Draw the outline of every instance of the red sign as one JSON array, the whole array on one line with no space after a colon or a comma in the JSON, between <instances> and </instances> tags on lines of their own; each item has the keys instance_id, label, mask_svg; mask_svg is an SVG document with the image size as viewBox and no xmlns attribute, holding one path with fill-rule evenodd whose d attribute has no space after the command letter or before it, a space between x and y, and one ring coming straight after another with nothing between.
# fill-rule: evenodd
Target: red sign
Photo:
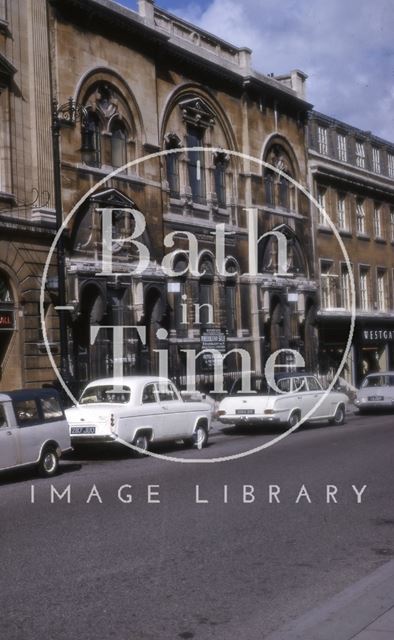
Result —
<instances>
[{"instance_id":1,"label":"red sign","mask_svg":"<svg viewBox=\"0 0 394 640\"><path fill-rule=\"evenodd\" d=\"M14 316L14 312L9 310L0 310L0 330L11 330L15 328Z\"/></svg>"}]
</instances>

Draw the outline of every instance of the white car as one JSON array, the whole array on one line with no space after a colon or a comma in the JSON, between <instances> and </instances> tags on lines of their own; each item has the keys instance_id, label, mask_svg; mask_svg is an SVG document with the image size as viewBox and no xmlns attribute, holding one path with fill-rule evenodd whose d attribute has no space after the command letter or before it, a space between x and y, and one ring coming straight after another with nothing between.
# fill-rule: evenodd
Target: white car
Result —
<instances>
[{"instance_id":1,"label":"white car","mask_svg":"<svg viewBox=\"0 0 394 640\"><path fill-rule=\"evenodd\" d=\"M394 371L384 372L370 374L365 377L358 392L354 403L361 413L382 409L394 409Z\"/></svg>"},{"instance_id":2,"label":"white car","mask_svg":"<svg viewBox=\"0 0 394 640\"><path fill-rule=\"evenodd\" d=\"M69 433L68 424L57 392L52 389L30 389L0 393L0 470L7 470L19 467L35 466L42 476L53 476L57 472L59 459L62 454L72 450Z\"/></svg>"},{"instance_id":3,"label":"white car","mask_svg":"<svg viewBox=\"0 0 394 640\"><path fill-rule=\"evenodd\" d=\"M171 380L164 378L145 376L126 377L96 380L87 385L82 394L77 406L65 411L70 427L70 434L73 445L92 443L105 443L112 444L125 441L138 448L141 453L147 450L151 443L170 441L183 440L191 446L196 445L200 448L207 444L209 431L211 427L211 406L202 402L185 402Z\"/></svg>"},{"instance_id":4,"label":"white car","mask_svg":"<svg viewBox=\"0 0 394 640\"><path fill-rule=\"evenodd\" d=\"M235 382L230 395L221 401L216 415L221 423L239 425L256 425L277 424L289 428L293 427L312 410L325 393L319 381L314 375L295 373L284 373L274 378L280 393L271 388L264 377L252 377L251 391L243 393L240 379ZM307 421L318 421L327 420L332 424L340 425L344 423L348 398L345 394L338 392L329 392Z\"/></svg>"}]
</instances>

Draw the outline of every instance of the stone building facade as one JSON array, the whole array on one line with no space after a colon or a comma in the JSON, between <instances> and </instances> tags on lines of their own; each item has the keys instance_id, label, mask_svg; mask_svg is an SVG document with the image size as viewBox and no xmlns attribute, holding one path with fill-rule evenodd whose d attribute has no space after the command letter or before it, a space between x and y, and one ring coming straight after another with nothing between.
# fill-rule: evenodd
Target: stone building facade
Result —
<instances>
[{"instance_id":1,"label":"stone building facade","mask_svg":"<svg viewBox=\"0 0 394 640\"><path fill-rule=\"evenodd\" d=\"M1 1L0 6L0 106L1 110L0 129L1 146L0 161L0 384L2 389L39 385L53 378L53 372L47 356L40 326L39 299L43 266L55 233L52 196L52 167L50 121L51 115L49 73L49 51L44 45L47 40L46 11L45 3ZM52 326L52 340L57 344L56 316L50 298L45 296L45 309L48 325Z\"/></svg>"},{"instance_id":2,"label":"stone building facade","mask_svg":"<svg viewBox=\"0 0 394 640\"><path fill-rule=\"evenodd\" d=\"M67 274L69 287L68 302L73 308L69 320L72 374L80 384L99 375L111 375L114 369L113 329L101 328L93 345L89 337L90 326L145 326L145 345L132 329L123 336L123 369L125 373L158 370L158 349L168 352L169 374L186 384L186 350L197 353L210 344L229 351L241 349L250 355L249 369L260 372L270 352L287 347L305 350L307 332L314 338L313 320L316 302L309 201L285 176L307 186L307 158L306 135L308 104L304 97L304 74L296 71L278 80L257 74L250 67L250 50L236 48L177 19L145 0L139 2L139 14L102 0L49 2L49 32L54 96L62 103L70 96L87 110L86 123L62 131L62 167L64 212L70 212L100 179L105 182L77 207L69 226ZM121 239L129 236L135 220L126 210L138 211L147 222L143 243L149 248L150 262L142 274L135 273L136 256L130 243L119 241L113 260L114 276L96 277L102 256L102 210L114 208L113 231ZM259 243L258 270L250 274L248 218L251 208L257 220L258 235L280 229L289 247L287 274L278 274L276 239L271 235ZM197 382L200 387L213 383L213 359L207 354L197 361ZM161 265L165 253L164 238L174 233L174 278L165 277ZM215 236L219 225L225 235L225 274L218 272ZM236 352L225 358L224 377L229 382L240 370L242 355ZM188 233L198 241L198 274L191 274ZM105 180L118 167L149 156ZM157 157L153 154L167 150L170 154ZM275 167L267 171L261 160Z\"/></svg>"},{"instance_id":3,"label":"stone building facade","mask_svg":"<svg viewBox=\"0 0 394 640\"><path fill-rule=\"evenodd\" d=\"M0 200L0 388L49 384L56 378L45 350L40 317L40 289L43 284L46 335L55 361L59 360L58 287L56 264L50 264L47 282L42 282L44 264L56 232L51 117L52 100L67 105L70 96L82 119L61 126L61 189L65 226L68 369L77 389L94 377L111 375L121 366L125 374L157 371L162 354L166 354L169 375L185 386L187 351L197 354L210 345L230 354L224 360L225 385L229 385L242 366L260 373L270 354L281 349L297 349L305 358L307 368L329 373L342 348L330 333L332 321L348 323L348 312L331 306L332 287L322 283L335 282L327 263L341 269L340 249L306 197L311 187L325 205L335 202L334 191L349 185L349 203L361 193L379 203L387 219L392 179L387 143L368 137L369 143L381 150L382 174L351 164L351 142L365 135L313 112L305 97L306 75L297 70L280 77L265 76L252 70L250 49L235 47L161 10L150 0L139 0L137 13L108 0L3 0L0 4L0 102L3 113ZM368 262L374 274L385 266L391 284L390 243L385 236L369 241L344 228L340 233L352 256L373 245L377 257ZM213 388L213 358L207 353L196 359L197 387ZM320 149L319 127L326 127L329 144L338 145L336 127L345 134L350 156L338 158L334 148ZM140 221L139 240L149 258L141 271L137 269L142 253L135 242ZM392 297L377 319L389 323ZM163 259L172 253L171 278L163 271ZM119 350L114 352L115 327L129 327L115 338ZM285 239L286 253L281 255L279 237ZM220 254L218 239L223 238L223 261ZM356 221L351 203L348 218ZM377 326L371 309L371 330ZM112 262L108 264L108 245L112 251ZM357 375L362 363L350 369ZM343 295L338 284L334 296ZM283 354L281 364L292 361ZM256 242L256 261L251 247Z\"/></svg>"},{"instance_id":4,"label":"stone building facade","mask_svg":"<svg viewBox=\"0 0 394 640\"><path fill-rule=\"evenodd\" d=\"M352 348L343 373L350 381L358 385L366 373L394 368L394 262L393 257L394 235L394 144L316 112L311 112L309 123L310 180L316 200L326 212L338 232L350 259L351 271L345 261L344 253L335 237L327 217L315 207L313 218L315 246L316 273L320 274L320 308L318 314L319 348L320 373L328 373L336 369L343 356L349 333L352 299L351 282L353 274L355 289L355 310L356 318Z\"/></svg>"}]
</instances>

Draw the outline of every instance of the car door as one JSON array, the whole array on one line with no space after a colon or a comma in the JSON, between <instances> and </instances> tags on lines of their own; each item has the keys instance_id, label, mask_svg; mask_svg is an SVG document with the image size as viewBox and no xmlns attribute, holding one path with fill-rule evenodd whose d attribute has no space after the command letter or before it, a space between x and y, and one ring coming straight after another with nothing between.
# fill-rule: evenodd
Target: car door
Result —
<instances>
[{"instance_id":1,"label":"car door","mask_svg":"<svg viewBox=\"0 0 394 640\"><path fill-rule=\"evenodd\" d=\"M14 426L10 426L6 414L3 404L0 404L0 469L4 469L12 467L18 464L18 428Z\"/></svg>"},{"instance_id":2,"label":"car door","mask_svg":"<svg viewBox=\"0 0 394 640\"><path fill-rule=\"evenodd\" d=\"M299 376L292 378L292 401L294 405L299 407L301 411L301 417L303 418L309 411L312 407L312 402L307 385L306 380L304 376Z\"/></svg>"},{"instance_id":3,"label":"car door","mask_svg":"<svg viewBox=\"0 0 394 640\"><path fill-rule=\"evenodd\" d=\"M157 385L155 383L149 382L143 387L141 401L141 414L138 418L138 425L133 423L133 426L144 427L148 427L152 429L154 441L165 439L163 437L164 426L163 423L162 409L159 400Z\"/></svg>"},{"instance_id":4,"label":"car door","mask_svg":"<svg viewBox=\"0 0 394 640\"><path fill-rule=\"evenodd\" d=\"M158 383L159 400L162 411L163 426L162 429L164 439L175 439L190 436L190 422L193 416L187 416L185 412L185 404L174 387L171 382L166 382L162 383Z\"/></svg>"},{"instance_id":5,"label":"car door","mask_svg":"<svg viewBox=\"0 0 394 640\"><path fill-rule=\"evenodd\" d=\"M307 382L309 394L309 399L310 409L313 409L321 399L324 394L324 390L323 390L319 381L313 376L307 376ZM328 401L326 397L317 408L311 417L313 419L317 419L328 414Z\"/></svg>"},{"instance_id":6,"label":"car door","mask_svg":"<svg viewBox=\"0 0 394 640\"><path fill-rule=\"evenodd\" d=\"M38 461L40 454L42 445L46 438L45 430L42 426L42 419L39 412L37 401L35 398L18 398L13 401L14 411L19 428L18 433L20 457L20 464L32 463Z\"/></svg>"}]
</instances>

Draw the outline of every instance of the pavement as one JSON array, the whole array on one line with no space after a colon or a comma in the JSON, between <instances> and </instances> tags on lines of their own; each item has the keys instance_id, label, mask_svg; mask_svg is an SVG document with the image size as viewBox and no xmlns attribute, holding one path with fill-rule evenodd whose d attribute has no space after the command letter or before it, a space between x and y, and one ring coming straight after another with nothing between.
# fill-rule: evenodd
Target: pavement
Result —
<instances>
[{"instance_id":1,"label":"pavement","mask_svg":"<svg viewBox=\"0 0 394 640\"><path fill-rule=\"evenodd\" d=\"M394 640L394 561L390 561L369 575L342 591L322 605L310 611L281 629L267 636L265 640Z\"/></svg>"}]
</instances>

